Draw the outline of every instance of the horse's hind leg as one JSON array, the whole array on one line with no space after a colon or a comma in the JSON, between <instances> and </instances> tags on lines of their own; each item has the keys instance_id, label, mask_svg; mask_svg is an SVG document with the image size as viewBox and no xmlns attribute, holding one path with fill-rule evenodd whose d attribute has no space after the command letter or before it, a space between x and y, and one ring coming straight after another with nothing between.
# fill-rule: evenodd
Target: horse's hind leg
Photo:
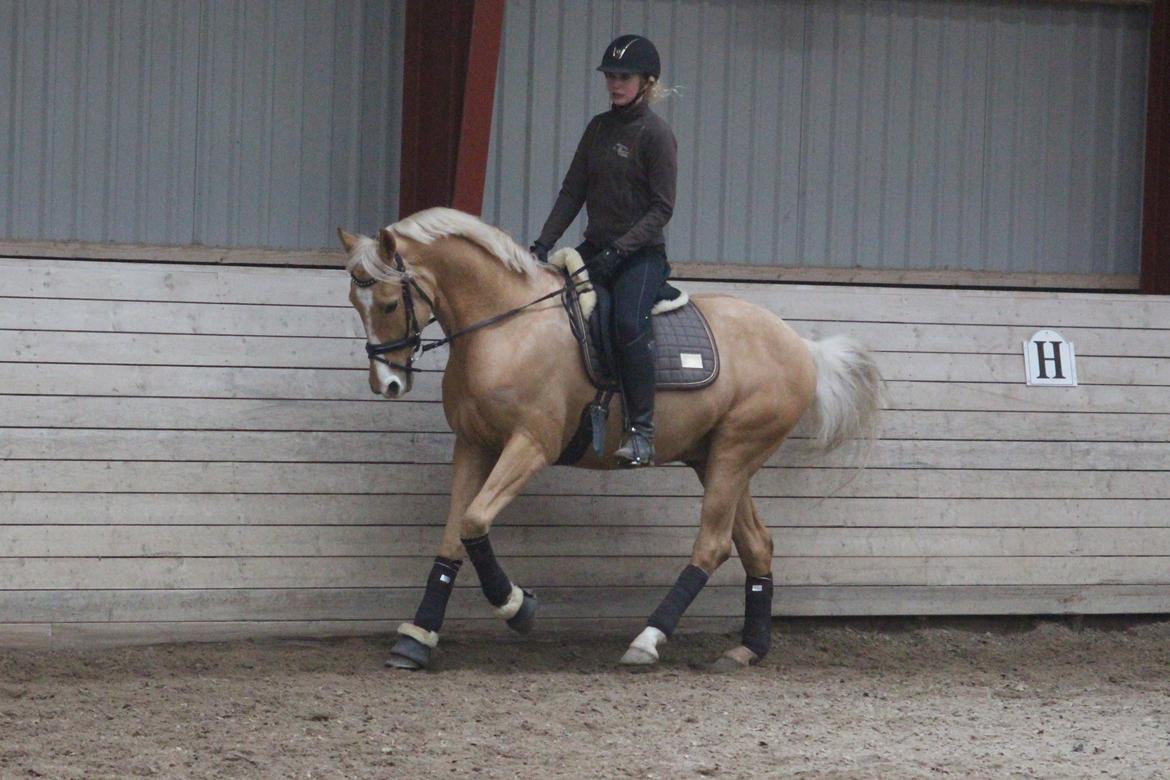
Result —
<instances>
[{"instance_id":1,"label":"horse's hind leg","mask_svg":"<svg viewBox=\"0 0 1170 780\"><path fill-rule=\"evenodd\" d=\"M756 662L766 655L770 646L771 620L771 609L773 590L771 567L773 552L773 542L769 531L760 520L749 491L745 491L739 500L732 535L734 544L746 573L745 592L745 616L740 646L726 652L715 664L714 669L721 671L732 671Z\"/></svg>"},{"instance_id":2,"label":"horse's hind leg","mask_svg":"<svg viewBox=\"0 0 1170 780\"><path fill-rule=\"evenodd\" d=\"M655 663L658 659L657 647L670 637L684 612L706 583L710 575L731 555L732 532L739 497L746 493L747 481L744 475L750 475L756 469L728 451L723 458L710 460L704 467L694 466L705 488L699 534L694 545L690 563L679 576L674 586L647 621L647 626L632 643L621 660L623 664L642 665Z\"/></svg>"}]
</instances>

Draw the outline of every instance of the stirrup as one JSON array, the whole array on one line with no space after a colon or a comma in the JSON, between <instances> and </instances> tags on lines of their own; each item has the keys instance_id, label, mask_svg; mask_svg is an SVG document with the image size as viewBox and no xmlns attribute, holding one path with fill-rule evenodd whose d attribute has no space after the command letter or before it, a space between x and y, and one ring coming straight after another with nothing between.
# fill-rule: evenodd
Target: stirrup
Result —
<instances>
[{"instance_id":1,"label":"stirrup","mask_svg":"<svg viewBox=\"0 0 1170 780\"><path fill-rule=\"evenodd\" d=\"M616 458L625 462L625 466L634 467L654 464L654 450L652 436L632 427L623 445L615 453Z\"/></svg>"}]
</instances>

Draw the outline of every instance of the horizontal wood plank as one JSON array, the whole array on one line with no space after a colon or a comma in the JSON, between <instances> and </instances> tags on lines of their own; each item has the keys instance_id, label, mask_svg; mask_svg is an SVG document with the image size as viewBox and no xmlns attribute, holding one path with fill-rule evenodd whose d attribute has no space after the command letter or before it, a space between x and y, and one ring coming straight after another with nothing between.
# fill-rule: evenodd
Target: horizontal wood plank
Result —
<instances>
[{"instance_id":1,"label":"horizontal wood plank","mask_svg":"<svg viewBox=\"0 0 1170 780\"><path fill-rule=\"evenodd\" d=\"M74 428L95 429L304 431L449 432L440 403L405 400L388 401L372 398L367 401L288 401L261 399L200 399L68 396L0 396L0 428ZM1041 441L1166 441L1170 425L1170 413L1114 413L1062 411L1018 411L910 410L886 409L880 415L878 435L886 439L923 439ZM805 433L799 425L794 435L797 439Z\"/></svg>"},{"instance_id":2,"label":"horizontal wood plank","mask_svg":"<svg viewBox=\"0 0 1170 780\"><path fill-rule=\"evenodd\" d=\"M450 466L416 465L391 469L381 465L355 464L325 464L183 463L110 461L97 464L57 461L0 461L0 492L59 492L184 493L197 484L206 493L402 494L445 494L450 483ZM1170 498L1170 472L1011 470L964 470L868 469L859 473L852 469L765 468L752 481L753 495L809 497L827 496L893 498L911 495L926 498ZM598 494L661 496L700 495L698 480L686 466L669 466L651 470L627 471L544 470L535 477L525 491L534 495L585 495Z\"/></svg>"},{"instance_id":3,"label":"horizontal wood plank","mask_svg":"<svg viewBox=\"0 0 1170 780\"><path fill-rule=\"evenodd\" d=\"M371 397L369 401L285 401L262 399L92 398L85 396L0 396L0 427L143 429L176 430L409 431L449 431L440 403L403 400L389 402Z\"/></svg>"},{"instance_id":4,"label":"horizontal wood plank","mask_svg":"<svg viewBox=\"0 0 1170 780\"><path fill-rule=\"evenodd\" d=\"M355 353L352 365L332 368L299 368L231 366L199 366L0 362L0 389L9 394L73 395L82 392L90 396L160 396L202 398L268 398L284 400L369 400L366 362ZM1021 384L1024 380L1023 355L991 355L920 353L875 353L875 358L886 381ZM1103 357L1078 361L1078 381L1083 385L1130 386L1141 385L1170 386L1170 358ZM439 400L441 377L437 370L443 362L427 354L420 363L424 373L417 375L409 398L420 400ZM78 385L79 375L84 377L83 387Z\"/></svg>"},{"instance_id":5,"label":"horizontal wood plank","mask_svg":"<svg viewBox=\"0 0 1170 780\"><path fill-rule=\"evenodd\" d=\"M335 307L212 303L183 303L168 301L112 301L74 300L56 303L44 299L0 297L0 330L25 330L45 332L98 332L202 335L315 336L365 338L364 329L357 312L340 299Z\"/></svg>"},{"instance_id":6,"label":"horizontal wood plank","mask_svg":"<svg viewBox=\"0 0 1170 780\"><path fill-rule=\"evenodd\" d=\"M434 556L361 556L240 558L236 557L88 558L56 558L0 559L0 590L166 590L215 589L226 583L244 589L317 588L413 588L420 599ZM773 573L777 587L833 586L845 587L896 586L975 586L991 583L1020 586L1141 584L1170 585L1170 558L1163 556L993 556L809 557L781 554L774 559ZM537 557L516 555L511 548L499 550L510 577L527 587L539 589L554 587L656 587L667 590L690 559L685 556L559 557L554 565ZM715 572L708 586L742 586L745 572L734 557ZM468 567L458 576L460 599L481 599L474 569Z\"/></svg>"},{"instance_id":7,"label":"horizontal wood plank","mask_svg":"<svg viewBox=\"0 0 1170 780\"><path fill-rule=\"evenodd\" d=\"M397 524L384 526L64 526L7 526L0 542L0 558L73 557L101 557L138 558L308 556L328 557L426 555L439 541L435 526ZM770 529L778 552L784 556L839 558L1062 556L1170 556L1170 527L1129 528L1122 534L1115 528L842 528L785 526ZM498 551L529 557L606 557L689 556L698 529L694 526L608 526L602 534L587 521L581 526L500 526L493 529L493 544Z\"/></svg>"},{"instance_id":8,"label":"horizontal wood plank","mask_svg":"<svg viewBox=\"0 0 1170 780\"><path fill-rule=\"evenodd\" d=\"M180 617L193 621L288 620L410 620L422 595L416 588L337 588L153 590L44 590L0 591L0 612L7 621L23 623L165 621ZM565 587L543 589L540 595L541 617L558 618L584 617L595 613L599 604L609 604L606 613L613 617L646 617L662 598L663 588L598 588ZM690 617L716 617L742 611L743 590L742 586L705 587L688 611ZM491 617L491 607L478 591L460 587L460 595L451 599L448 614L452 619Z\"/></svg>"},{"instance_id":9,"label":"horizontal wood plank","mask_svg":"<svg viewBox=\"0 0 1170 780\"><path fill-rule=\"evenodd\" d=\"M448 495L321 495L169 493L44 493L0 493L0 525L187 525L210 526L251 525L434 525L436 537L447 513ZM1165 500L1093 498L1077 499L818 498L756 497L754 501L762 519L771 527L979 527L983 528L1054 527L1130 528L1170 526ZM587 495L565 496L521 495L500 514L494 527L517 525L589 525L604 533L607 526L698 526L701 496L666 496L649 499L636 495Z\"/></svg>"},{"instance_id":10,"label":"horizontal wood plank","mask_svg":"<svg viewBox=\"0 0 1170 780\"><path fill-rule=\"evenodd\" d=\"M189 431L148 431L127 429L53 429L17 428L0 430L0 458L23 460L119 460L160 461L450 464L455 438L451 433ZM809 439L796 439L783 445L768 461L768 466L851 467L864 462L868 468L1024 469L1039 468L1062 470L1170 470L1170 442L1045 442L937 440L877 440L862 452L848 446L828 454L820 453Z\"/></svg>"},{"instance_id":11,"label":"horizontal wood plank","mask_svg":"<svg viewBox=\"0 0 1170 780\"><path fill-rule=\"evenodd\" d=\"M349 278L343 269L288 269L194 266L172 266L150 263L93 263L45 260L0 259L0 296L117 301L134 300L203 303L277 304L297 306L338 306L347 300Z\"/></svg>"},{"instance_id":12,"label":"horizontal wood plank","mask_svg":"<svg viewBox=\"0 0 1170 780\"><path fill-rule=\"evenodd\" d=\"M418 588L403 589L306 589L302 590L46 591L0 592L0 611L9 623L126 623L175 622L180 615L187 621L410 621L419 599ZM865 587L816 586L777 588L773 607L773 616L860 615L919 615L1164 613L1170 611L1170 585L1080 585L1072 586L952 586L930 587L879 586ZM639 588L553 588L542 590L540 619L594 619L601 611L610 619L644 619L663 597L662 587ZM742 615L742 587L705 587L681 621ZM452 598L449 612L451 620L490 620L490 607L478 593L471 598Z\"/></svg>"},{"instance_id":13,"label":"horizontal wood plank","mask_svg":"<svg viewBox=\"0 0 1170 780\"><path fill-rule=\"evenodd\" d=\"M439 402L401 401L287 401L260 399L190 399L66 396L0 396L0 427L195 430L443 432L450 431ZM1121 412L1079 411L1074 408L1043 409L1060 405L1086 407L1095 396L1090 393L1060 395L1079 388L1044 388L1056 395L1039 395L1031 410L887 409L880 414L878 436L889 439L940 439L1058 441L1166 441L1170 425L1170 412L1151 411ZM966 394L980 398L982 406L1010 407L1014 392L995 385L989 389L965 388ZM941 401L936 392L926 389L906 391L904 399L928 405ZM1104 399L1122 407L1138 405L1119 395ZM803 424L793 432L797 439L806 433Z\"/></svg>"},{"instance_id":14,"label":"horizontal wood plank","mask_svg":"<svg viewBox=\"0 0 1170 780\"><path fill-rule=\"evenodd\" d=\"M683 260L672 263L676 274L690 278L710 278L767 281L800 281L840 284L907 284L974 287L1001 287L1138 290L1137 274L1080 274L1005 272L996 271L804 267L794 268L718 263L700 260ZM0 254L36 258L69 258L79 260L151 261L156 263L269 265L281 268L307 266L341 266L346 258L340 250L282 250L258 248L179 246L69 241L0 240ZM1154 0L1058 0L1067 4L1148 7Z\"/></svg>"}]
</instances>

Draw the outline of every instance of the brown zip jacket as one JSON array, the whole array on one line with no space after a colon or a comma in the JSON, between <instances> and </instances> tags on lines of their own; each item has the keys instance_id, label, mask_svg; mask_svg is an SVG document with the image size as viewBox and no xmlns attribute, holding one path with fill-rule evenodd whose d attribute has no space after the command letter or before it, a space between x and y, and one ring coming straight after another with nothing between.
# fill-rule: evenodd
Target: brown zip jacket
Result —
<instances>
[{"instance_id":1,"label":"brown zip jacket","mask_svg":"<svg viewBox=\"0 0 1170 780\"><path fill-rule=\"evenodd\" d=\"M613 247L624 256L645 247L665 244L663 229L671 217L675 203L677 174L677 143L669 125L643 102L627 108L615 108L593 117L583 134L556 201L538 239L545 246L552 248L585 204L587 212L586 239L598 247Z\"/></svg>"}]
</instances>

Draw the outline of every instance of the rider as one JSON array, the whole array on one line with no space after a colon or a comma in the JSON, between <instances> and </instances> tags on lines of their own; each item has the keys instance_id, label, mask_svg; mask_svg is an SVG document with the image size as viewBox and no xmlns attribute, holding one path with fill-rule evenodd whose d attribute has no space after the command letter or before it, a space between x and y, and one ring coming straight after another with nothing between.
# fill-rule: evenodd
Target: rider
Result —
<instances>
[{"instance_id":1,"label":"rider","mask_svg":"<svg viewBox=\"0 0 1170 780\"><path fill-rule=\"evenodd\" d=\"M592 281L606 286L613 295L613 337L627 423L624 442L614 455L632 467L653 463L655 347L649 314L669 274L663 230L673 213L677 175L677 142L668 124L648 107L667 93L660 83L661 67L659 54L651 40L639 35L621 35L607 47L598 70L604 73L612 108L594 117L585 129L557 199L532 250L542 261L585 204L588 221L578 252L585 258Z\"/></svg>"}]
</instances>

